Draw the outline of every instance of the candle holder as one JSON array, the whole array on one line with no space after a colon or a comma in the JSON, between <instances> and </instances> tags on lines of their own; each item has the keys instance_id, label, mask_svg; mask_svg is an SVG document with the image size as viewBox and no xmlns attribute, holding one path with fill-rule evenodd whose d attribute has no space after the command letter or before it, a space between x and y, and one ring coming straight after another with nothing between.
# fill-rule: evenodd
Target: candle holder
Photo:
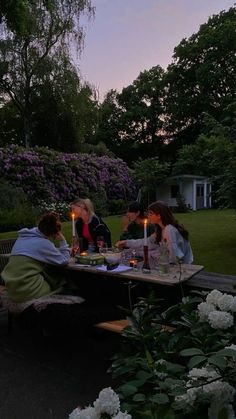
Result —
<instances>
[{"instance_id":1,"label":"candle holder","mask_svg":"<svg viewBox=\"0 0 236 419\"><path fill-rule=\"evenodd\" d=\"M72 237L71 252L71 256L74 257L75 257L76 254L80 253L80 248L79 243L76 236L74 236Z\"/></svg>"},{"instance_id":2,"label":"candle holder","mask_svg":"<svg viewBox=\"0 0 236 419\"><path fill-rule=\"evenodd\" d=\"M134 271L138 271L138 263L137 259L133 258L135 259L130 259L129 261L129 265L133 270Z\"/></svg>"},{"instance_id":3,"label":"candle holder","mask_svg":"<svg viewBox=\"0 0 236 419\"><path fill-rule=\"evenodd\" d=\"M150 274L151 272L150 266L149 264L148 247L149 246L145 245L143 247L144 256L144 260L142 268L143 273L145 273Z\"/></svg>"}]
</instances>

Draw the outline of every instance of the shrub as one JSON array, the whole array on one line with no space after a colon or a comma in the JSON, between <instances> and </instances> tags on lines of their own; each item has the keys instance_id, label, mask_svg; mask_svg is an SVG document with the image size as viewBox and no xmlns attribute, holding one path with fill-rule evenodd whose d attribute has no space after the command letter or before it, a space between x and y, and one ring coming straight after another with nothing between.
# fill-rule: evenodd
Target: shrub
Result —
<instances>
[{"instance_id":1,"label":"shrub","mask_svg":"<svg viewBox=\"0 0 236 419\"><path fill-rule=\"evenodd\" d=\"M131 325L124 329L122 351L115 357L112 367L114 378L119 380L120 385L117 391L122 402L122 409L127 410L135 419L152 418L193 419L204 418L225 419L234 418L236 373L236 297L214 290L208 294L204 292L196 292L194 297L184 297L181 303L170 308L162 314L156 300L152 296L139 302L133 310L131 318ZM163 330L163 324L173 327Z\"/></svg>"},{"instance_id":2,"label":"shrub","mask_svg":"<svg viewBox=\"0 0 236 419\"><path fill-rule=\"evenodd\" d=\"M6 179L10 184L17 187L21 186L32 203L36 205L42 200L48 203L63 202L68 203L78 197L102 196L102 199L106 198L106 202L103 202L103 207L106 207L106 203L110 200L117 199L132 200L135 192L135 187L131 179L128 168L125 162L120 159L111 158L106 156L99 157L99 156L84 154L63 154L47 148L42 148L26 149L22 147L11 145L12 146L0 149L0 175L2 179Z\"/></svg>"},{"instance_id":3,"label":"shrub","mask_svg":"<svg viewBox=\"0 0 236 419\"><path fill-rule=\"evenodd\" d=\"M36 216L36 212L33 208L28 199L22 188L18 188L14 187L6 181L1 181L0 184L1 206L0 207L0 231L2 232L14 230L17 230L23 227L31 227L35 224Z\"/></svg>"},{"instance_id":4,"label":"shrub","mask_svg":"<svg viewBox=\"0 0 236 419\"><path fill-rule=\"evenodd\" d=\"M120 199L113 200L109 201L109 212L111 215L122 214L125 212L126 212L128 204L124 200Z\"/></svg>"}]
</instances>

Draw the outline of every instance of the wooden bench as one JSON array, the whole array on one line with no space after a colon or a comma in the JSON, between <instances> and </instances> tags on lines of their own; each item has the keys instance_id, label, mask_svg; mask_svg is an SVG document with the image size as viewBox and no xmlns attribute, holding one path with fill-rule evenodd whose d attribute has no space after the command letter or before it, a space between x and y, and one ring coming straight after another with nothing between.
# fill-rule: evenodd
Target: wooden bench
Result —
<instances>
[{"instance_id":1,"label":"wooden bench","mask_svg":"<svg viewBox=\"0 0 236 419\"><path fill-rule=\"evenodd\" d=\"M122 333L125 327L126 327L129 325L129 321L126 319L123 319L119 320L109 321L97 323L95 326L96 328L105 330L116 333Z\"/></svg>"},{"instance_id":2,"label":"wooden bench","mask_svg":"<svg viewBox=\"0 0 236 419\"><path fill-rule=\"evenodd\" d=\"M216 289L220 291L232 294L236 294L236 276L230 275L226 275L218 273L202 271L191 278L187 282L186 280L185 286L193 289L197 289L210 290Z\"/></svg>"},{"instance_id":3,"label":"wooden bench","mask_svg":"<svg viewBox=\"0 0 236 419\"><path fill-rule=\"evenodd\" d=\"M121 319L123 320L118 320L102 322L95 325L95 327L101 329L106 330L112 332L121 334L126 327L130 325L130 324L129 320L125 319ZM176 328L167 325L163 325L162 327L162 331L167 331L171 332Z\"/></svg>"}]
</instances>

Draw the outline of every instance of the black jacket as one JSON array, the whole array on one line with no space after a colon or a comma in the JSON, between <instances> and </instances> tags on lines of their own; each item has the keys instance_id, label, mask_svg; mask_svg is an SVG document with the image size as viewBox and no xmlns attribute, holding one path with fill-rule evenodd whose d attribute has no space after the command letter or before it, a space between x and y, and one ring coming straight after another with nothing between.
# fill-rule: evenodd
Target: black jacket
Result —
<instances>
[{"instance_id":1,"label":"black jacket","mask_svg":"<svg viewBox=\"0 0 236 419\"><path fill-rule=\"evenodd\" d=\"M97 242L97 238L98 236L102 236L104 237L104 241L108 247L111 247L111 234L109 229L102 219L95 214L92 218L88 225L89 231L95 245L95 249L96 253L98 251ZM84 224L82 219L78 218L76 222L76 228L77 234L79 238L83 238L83 249L79 249L82 250L87 250L88 248L88 242L86 238L84 238L82 233L83 227Z\"/></svg>"}]
</instances>

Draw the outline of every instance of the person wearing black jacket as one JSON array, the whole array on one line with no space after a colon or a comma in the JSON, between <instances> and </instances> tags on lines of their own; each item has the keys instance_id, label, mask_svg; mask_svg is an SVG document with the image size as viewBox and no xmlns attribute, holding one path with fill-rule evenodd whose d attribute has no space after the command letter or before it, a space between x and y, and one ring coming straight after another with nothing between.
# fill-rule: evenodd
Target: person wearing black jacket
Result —
<instances>
[{"instance_id":1,"label":"person wearing black jacket","mask_svg":"<svg viewBox=\"0 0 236 419\"><path fill-rule=\"evenodd\" d=\"M76 224L76 230L78 238L82 239L83 245L81 250L89 250L91 249L96 252L98 251L98 239L103 238L104 243L107 247L111 247L111 234L109 228L99 216L95 214L93 205L90 199L80 199L82 198L76 200L71 203L71 211L75 214Z\"/></svg>"}]
</instances>

